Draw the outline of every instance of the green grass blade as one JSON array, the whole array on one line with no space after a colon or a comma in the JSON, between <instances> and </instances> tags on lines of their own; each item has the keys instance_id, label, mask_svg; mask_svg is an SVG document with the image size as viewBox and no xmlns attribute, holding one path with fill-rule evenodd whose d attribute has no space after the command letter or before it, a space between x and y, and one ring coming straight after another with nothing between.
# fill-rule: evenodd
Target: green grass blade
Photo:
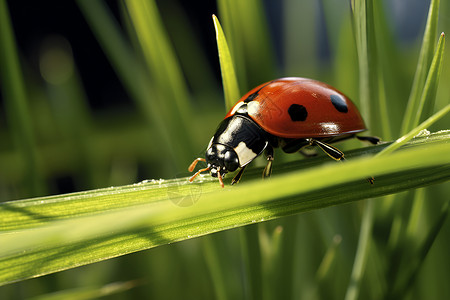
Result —
<instances>
[{"instance_id":1,"label":"green grass blade","mask_svg":"<svg viewBox=\"0 0 450 300\"><path fill-rule=\"evenodd\" d=\"M244 276L247 287L245 295L247 299L262 299L262 278L261 249L259 241L258 232L258 228L255 226L249 226L247 227L240 228L239 234L240 236L241 250L244 268Z\"/></svg>"},{"instance_id":2,"label":"green grass blade","mask_svg":"<svg viewBox=\"0 0 450 300\"><path fill-rule=\"evenodd\" d=\"M178 166L180 168L190 160L194 151L194 147L192 142L194 139L190 119L192 115L187 88L183 78L182 70L178 63L175 53L169 41L168 35L165 31L155 1L153 0L148 1L142 0L124 1L130 17L131 23L135 31L143 55L149 71L152 83L158 88L153 91L155 92L148 101L157 101L157 107L156 112L160 114L166 120L165 125L172 139L177 139L177 144L176 149L180 150L175 158L179 161ZM183 145L181 148L177 145Z\"/></svg>"},{"instance_id":3,"label":"green grass blade","mask_svg":"<svg viewBox=\"0 0 450 300\"><path fill-rule=\"evenodd\" d=\"M48 294L41 295L36 297L28 298L30 300L72 300L70 299L82 300L97 299L101 297L109 296L117 294L126 291L135 287L141 284L138 280L132 280L134 281L116 282L110 283L100 287L87 287L72 289L64 290Z\"/></svg>"},{"instance_id":4,"label":"green grass blade","mask_svg":"<svg viewBox=\"0 0 450 300\"><path fill-rule=\"evenodd\" d=\"M73 58L72 50L71 46L67 40L61 37L53 37L46 40L39 59L40 63L40 71L46 83L47 96L56 123L55 127L59 129L63 139L74 150L76 159L84 162L80 168L85 176L77 182L81 182L81 185L87 188L96 188L106 186L110 183L102 174L98 158L96 155L97 150L93 145L93 119L91 114L87 97L79 76L78 70Z\"/></svg>"},{"instance_id":5,"label":"green grass blade","mask_svg":"<svg viewBox=\"0 0 450 300\"><path fill-rule=\"evenodd\" d=\"M369 254L371 242L371 234L373 225L373 221L374 209L373 199L371 199L366 202L363 215L360 233L358 241L357 251L355 256L354 263L352 270L350 281L345 297L346 300L358 299L361 287L361 283L364 273L365 268Z\"/></svg>"},{"instance_id":6,"label":"green grass blade","mask_svg":"<svg viewBox=\"0 0 450 300\"><path fill-rule=\"evenodd\" d=\"M259 0L249 0L245 1L235 0L217 0L219 14L225 33L228 39L228 43L233 59L237 77L242 89L247 90L266 81L273 80L275 71L274 53L271 40L264 9L263 1Z\"/></svg>"},{"instance_id":7,"label":"green grass blade","mask_svg":"<svg viewBox=\"0 0 450 300\"><path fill-rule=\"evenodd\" d=\"M1 284L46 274L122 255L235 227L320 208L403 191L409 189L446 181L450 178L450 133L444 132L423 138L418 138L408 144L406 149L381 157L354 157L367 154L367 148L347 152L348 161L344 164L329 163L320 167L310 168L310 166L322 162L325 158L317 158L279 166L271 179L263 182L259 179L261 169L249 170L246 176L257 179L234 187L220 188L216 180L206 177L192 184L188 183L186 178L174 180L155 181L127 186L90 191L80 193L4 203L0 205L0 265L0 280ZM375 176L376 184L370 185L363 179L371 175ZM186 207L178 206L182 198L192 206ZM384 145L369 148L378 153ZM298 182L309 182L300 186Z\"/></svg>"},{"instance_id":8,"label":"green grass blade","mask_svg":"<svg viewBox=\"0 0 450 300\"><path fill-rule=\"evenodd\" d=\"M376 155L378 156L385 155L394 151L402 146L412 139L417 135L423 130L427 128L440 119L448 113L450 112L450 104L448 104L448 105L426 120L421 124L400 138L395 141L382 151Z\"/></svg>"},{"instance_id":9,"label":"green grass blade","mask_svg":"<svg viewBox=\"0 0 450 300\"><path fill-rule=\"evenodd\" d=\"M175 111L164 114L161 109L162 104L160 104L157 90L147 71L137 58L134 52L106 4L102 1L77 0L80 9L117 74L126 89L136 103L139 109L150 124L156 127L155 133L161 142L163 146L171 155L169 161L174 161L181 169L188 160L192 152L187 154L188 150L184 147L180 147L177 138L179 130L178 123L174 122L167 122ZM170 103L173 97L167 96L167 102ZM183 139L186 135L183 135L179 138ZM163 66L155 66L156 69Z\"/></svg>"},{"instance_id":10,"label":"green grass blade","mask_svg":"<svg viewBox=\"0 0 450 300\"><path fill-rule=\"evenodd\" d=\"M213 15L213 20L216 33L216 37L219 57L222 79L226 108L227 112L238 101L241 95L240 94L239 88L232 59L225 36L219 21L215 15Z\"/></svg>"},{"instance_id":11,"label":"green grass blade","mask_svg":"<svg viewBox=\"0 0 450 300\"><path fill-rule=\"evenodd\" d=\"M223 272L222 268L220 264L219 252L212 238L208 236L203 239L202 244L206 262L208 266L214 287L216 299L221 300L225 300L229 298L225 284L226 281L223 277Z\"/></svg>"},{"instance_id":12,"label":"green grass blade","mask_svg":"<svg viewBox=\"0 0 450 300\"><path fill-rule=\"evenodd\" d=\"M378 97L378 109L379 113L377 119L380 124L380 133L384 140L391 140L393 135L392 128L392 113L396 112L397 102L389 101L389 106L388 103L387 94L389 94L389 98L393 97L393 88L389 89L392 85L396 83L396 78L400 77L397 73L398 66L396 63L395 59L397 52L394 46L393 35L388 25L389 24L385 12L386 11L384 3L380 1L373 1L374 29L376 36L377 55L378 63L377 75Z\"/></svg>"},{"instance_id":13,"label":"green grass blade","mask_svg":"<svg viewBox=\"0 0 450 300\"><path fill-rule=\"evenodd\" d=\"M391 289L389 290L386 298L393 299L397 299L406 295L418 274L420 268L423 264L431 247L439 234L448 216L449 210L449 200L443 206L439 215L432 223L432 225L423 239L417 242L417 236L403 245L409 251L403 251L407 255L402 255L396 273L392 272L391 275L394 281L391 285Z\"/></svg>"},{"instance_id":14,"label":"green grass blade","mask_svg":"<svg viewBox=\"0 0 450 300\"><path fill-rule=\"evenodd\" d=\"M2 92L4 99L6 114L12 130L17 148L21 154L23 162L22 166L15 166L24 169L23 186L28 189L23 196L38 195L44 194L45 186L42 172L43 172L36 149L34 127L32 115L29 106L26 86L19 61L18 52L9 14L8 7L6 0L0 0L0 71Z\"/></svg>"},{"instance_id":15,"label":"green grass blade","mask_svg":"<svg viewBox=\"0 0 450 300\"><path fill-rule=\"evenodd\" d=\"M359 79L359 93L360 109L369 130L374 134L379 135L388 130L389 126L385 116L381 116L382 111L385 110L383 101L385 96L384 83L381 75L382 69L380 65L380 60L378 52L378 44L375 25L376 18L382 18L376 14L376 7L381 4L374 4L377 1L369 0L363 1L355 1L352 7L353 11L353 26L355 37L358 57Z\"/></svg>"},{"instance_id":16,"label":"green grass blade","mask_svg":"<svg viewBox=\"0 0 450 300\"><path fill-rule=\"evenodd\" d=\"M405 134L414 127L414 118L419 109L419 104L420 100L427 76L435 49L434 38L437 31L437 27L439 11L440 0L432 0L429 8L428 17L418 61L416 70L413 82L404 117L401 132Z\"/></svg>"},{"instance_id":17,"label":"green grass blade","mask_svg":"<svg viewBox=\"0 0 450 300\"><path fill-rule=\"evenodd\" d=\"M441 71L442 70L444 49L445 43L445 36L443 32L439 39L437 47L426 79L422 94L420 98L419 105L417 110L415 116L412 126L416 127L423 118L431 114L434 108L435 98Z\"/></svg>"}]
</instances>

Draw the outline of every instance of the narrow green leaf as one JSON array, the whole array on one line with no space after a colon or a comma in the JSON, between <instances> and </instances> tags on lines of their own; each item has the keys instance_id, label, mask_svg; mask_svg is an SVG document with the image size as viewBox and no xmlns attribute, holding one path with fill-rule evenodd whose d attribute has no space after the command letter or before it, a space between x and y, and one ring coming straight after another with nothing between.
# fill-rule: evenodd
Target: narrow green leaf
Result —
<instances>
[{"instance_id":1,"label":"narrow green leaf","mask_svg":"<svg viewBox=\"0 0 450 300\"><path fill-rule=\"evenodd\" d=\"M168 35L165 31L156 4L154 0L126 0L125 4L130 16L131 23L135 31L141 49L150 74L151 80L155 88L153 95L149 95L147 101L157 101L157 106L156 112L166 119L165 125L172 139L177 139L177 145L183 145L183 147L176 146L175 149L179 150L174 158L178 163L179 169L192 158L192 153L194 153L192 141L194 140L190 119L192 115L186 84L174 51L170 43ZM179 134L181 127L183 130L183 134Z\"/></svg>"},{"instance_id":2,"label":"narrow green leaf","mask_svg":"<svg viewBox=\"0 0 450 300\"><path fill-rule=\"evenodd\" d=\"M357 251L355 256L354 263L352 270L350 281L345 297L346 300L358 299L361 287L361 282L364 274L365 268L369 254L370 249L371 235L373 224L374 206L373 202L374 200L370 198L365 204L364 212L362 218L362 222L359 236L358 241Z\"/></svg>"},{"instance_id":3,"label":"narrow green leaf","mask_svg":"<svg viewBox=\"0 0 450 300\"><path fill-rule=\"evenodd\" d=\"M450 176L450 133L444 132L417 139L408 144L407 149L385 156L372 158L366 157L357 158L351 156L367 154L368 148L349 153L346 164L329 163L323 166L296 171L311 165L304 161L279 166L280 174L275 173L270 180L261 182L260 175L261 169L255 170L256 180L222 189L214 178L206 177L190 185L186 179L155 181L128 186L90 191L79 193L4 203L0 205L0 265L0 284L46 274L134 252L223 230L306 211L402 191L448 180ZM364 179L371 175L375 176L377 182L371 186ZM381 145L370 149L376 153L385 146ZM320 162L325 158L307 160L313 164ZM298 182L309 182L303 186ZM180 206L181 199L185 205Z\"/></svg>"},{"instance_id":4,"label":"narrow green leaf","mask_svg":"<svg viewBox=\"0 0 450 300\"><path fill-rule=\"evenodd\" d=\"M178 110L170 108L176 97L168 92L162 95L156 87L155 80L151 80L149 73L143 64L138 59L135 53L107 5L102 1L77 0L78 5L85 18L122 83L149 123L156 128L155 133L164 147L170 154L168 161L173 161L181 168L191 158L192 152L188 153L190 141L188 141L187 147L179 147L180 140L173 137L178 137L179 128L190 128L187 126L179 127L179 121L184 119L178 117ZM142 51L162 65L149 65L153 71L166 68L162 61L162 55L167 60L166 64L176 64L171 59L166 57L169 53L146 48ZM154 43L159 45L167 43L160 27L152 29L159 34L154 36ZM157 73L154 77L163 77L167 75ZM178 75L170 76L173 81ZM179 139L187 138L184 133ZM175 66L172 73L178 73ZM154 19L155 26L159 26L158 22ZM144 35L149 32L142 28ZM147 51L154 51L150 55ZM164 101L160 98L166 97ZM182 114L189 114L187 111Z\"/></svg>"},{"instance_id":5,"label":"narrow green leaf","mask_svg":"<svg viewBox=\"0 0 450 300\"><path fill-rule=\"evenodd\" d=\"M379 91L378 82L380 78L378 75L378 69L377 44L375 32L373 0L365 0L363 1L355 1L353 7L353 23L358 57L360 98L360 109L367 125L372 132L380 132L382 128L379 128L378 115L379 106L378 103Z\"/></svg>"},{"instance_id":6,"label":"narrow green leaf","mask_svg":"<svg viewBox=\"0 0 450 300\"><path fill-rule=\"evenodd\" d=\"M120 293L133 288L141 284L138 280L131 280L133 281L117 282L110 283L100 287L83 287L81 288L64 290L48 294L41 295L36 297L29 298L29 300L84 300L95 299Z\"/></svg>"},{"instance_id":7,"label":"narrow green leaf","mask_svg":"<svg viewBox=\"0 0 450 300\"><path fill-rule=\"evenodd\" d=\"M208 236L204 238L202 242L204 256L209 269L210 273L214 285L214 289L216 294L216 299L221 300L229 299L229 296L227 296L227 290L225 284L225 280L223 277L223 272L220 263L219 252L215 244L213 239Z\"/></svg>"},{"instance_id":8,"label":"narrow green leaf","mask_svg":"<svg viewBox=\"0 0 450 300\"><path fill-rule=\"evenodd\" d=\"M227 37L228 43L233 60L236 73L241 88L247 90L266 81L272 80L275 75L275 66L273 46L270 37L270 31L268 27L263 1L259 0L248 0L244 1L236 0L218 0L217 2L220 19Z\"/></svg>"},{"instance_id":9,"label":"narrow green leaf","mask_svg":"<svg viewBox=\"0 0 450 300\"><path fill-rule=\"evenodd\" d=\"M414 127L414 117L419 110L419 103L421 98L432 60L435 49L434 38L437 31L437 27L439 11L440 0L432 0L430 4L427 21L420 52L414 79L403 120L401 133L405 134Z\"/></svg>"},{"instance_id":10,"label":"narrow green leaf","mask_svg":"<svg viewBox=\"0 0 450 300\"><path fill-rule=\"evenodd\" d=\"M0 0L0 68L1 84L7 118L13 133L17 150L21 153L23 164L15 167L24 169L25 178L23 178L23 186L28 187L28 191L23 194L27 195L40 195L44 193L45 185L39 158L36 150L33 119L30 110L28 102L26 88L18 56L18 52L9 14L7 0Z\"/></svg>"},{"instance_id":11,"label":"narrow green leaf","mask_svg":"<svg viewBox=\"0 0 450 300\"><path fill-rule=\"evenodd\" d=\"M237 80L235 72L232 58L230 53L226 39L219 21L215 15L213 15L213 20L216 33L216 37L219 57L220 64L222 77L223 87L225 98L226 109L227 111L240 99L240 94Z\"/></svg>"},{"instance_id":12,"label":"narrow green leaf","mask_svg":"<svg viewBox=\"0 0 450 300\"><path fill-rule=\"evenodd\" d=\"M394 151L402 146L412 139L417 135L421 132L420 131L424 130L430 126L448 113L450 112L450 104L448 104L448 105L432 116L426 120L421 124L400 138L395 141L382 151L376 155L378 156L385 155Z\"/></svg>"},{"instance_id":13,"label":"narrow green leaf","mask_svg":"<svg viewBox=\"0 0 450 300\"><path fill-rule=\"evenodd\" d=\"M438 85L440 75L442 68L443 62L443 58L445 42L445 36L443 32L439 39L437 47L426 79L422 94L420 98L419 105L417 110L415 116L412 126L416 127L423 118L430 114L434 110L435 97Z\"/></svg>"},{"instance_id":14,"label":"narrow green leaf","mask_svg":"<svg viewBox=\"0 0 450 300\"><path fill-rule=\"evenodd\" d=\"M342 241L342 236L338 235L334 235L331 245L328 247L327 252L326 252L316 273L316 278L319 282L324 280L326 276L331 276L331 272L330 271L333 264L336 261L337 257L337 252L338 248Z\"/></svg>"},{"instance_id":15,"label":"narrow green leaf","mask_svg":"<svg viewBox=\"0 0 450 300\"><path fill-rule=\"evenodd\" d=\"M449 214L449 200L443 206L439 215L436 219L432 221L432 225L424 239L418 242L416 236L414 239L414 244L407 243L403 246L409 250L403 252L407 254L400 256L401 260L399 263L399 267L391 274L394 282L390 285L391 289L387 291L388 295L384 298L395 299L403 297L407 293L413 282L418 275L420 267L422 266L430 249L441 230Z\"/></svg>"},{"instance_id":16,"label":"narrow green leaf","mask_svg":"<svg viewBox=\"0 0 450 300\"><path fill-rule=\"evenodd\" d=\"M221 22L222 20L224 34L226 33L227 38L227 42L230 54L233 58L234 67L237 80L240 84L240 88L248 89L246 80L248 71L246 65L245 61L246 59L242 41L244 38L242 30L240 30L240 26L237 19L239 18L238 8L233 1L225 0L217 0L218 11Z\"/></svg>"}]
</instances>

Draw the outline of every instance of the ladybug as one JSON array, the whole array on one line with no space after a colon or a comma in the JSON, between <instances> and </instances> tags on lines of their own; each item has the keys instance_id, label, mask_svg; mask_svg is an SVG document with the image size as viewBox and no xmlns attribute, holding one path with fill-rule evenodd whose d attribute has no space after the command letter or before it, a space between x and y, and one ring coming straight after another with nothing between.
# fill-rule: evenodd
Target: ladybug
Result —
<instances>
[{"instance_id":1,"label":"ladybug","mask_svg":"<svg viewBox=\"0 0 450 300\"><path fill-rule=\"evenodd\" d=\"M270 176L274 157L273 149L278 147L287 153L301 152L304 147L317 146L333 159L340 161L344 161L344 153L329 144L355 137L376 144L380 141L375 137L360 137L355 135L366 130L364 122L357 108L348 97L329 85L312 79L292 77L278 79L262 84L253 89L243 96L231 109L220 124L206 149L205 158L198 158L188 167L191 173L199 161L207 162L207 167L199 170L189 179L191 183L200 172L209 171L211 176L218 178L220 185L224 187L223 178L226 173L240 169L230 184L236 184L240 179L246 166L265 151L267 162L262 178ZM373 183L373 178L369 178L369 182Z\"/></svg>"}]
</instances>

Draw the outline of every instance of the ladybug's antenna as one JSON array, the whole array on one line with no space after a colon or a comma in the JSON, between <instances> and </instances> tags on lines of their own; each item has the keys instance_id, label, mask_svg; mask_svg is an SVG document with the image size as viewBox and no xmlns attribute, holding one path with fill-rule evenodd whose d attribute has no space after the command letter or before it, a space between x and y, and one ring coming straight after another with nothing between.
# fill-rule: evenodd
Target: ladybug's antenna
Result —
<instances>
[{"instance_id":1,"label":"ladybug's antenna","mask_svg":"<svg viewBox=\"0 0 450 300\"><path fill-rule=\"evenodd\" d=\"M207 161L203 158L198 158L194 160L191 164L188 169L189 172L192 172L199 161L205 161L203 162Z\"/></svg>"},{"instance_id":2,"label":"ladybug's antenna","mask_svg":"<svg viewBox=\"0 0 450 300\"><path fill-rule=\"evenodd\" d=\"M194 174L194 175L189 178L189 182L191 182L202 172L206 171L210 169L210 167L206 167L206 168L201 169ZM195 165L193 162L194 166L195 168ZM189 170L191 169L190 167ZM196 162L195 160L194 162Z\"/></svg>"},{"instance_id":3,"label":"ladybug's antenna","mask_svg":"<svg viewBox=\"0 0 450 300\"><path fill-rule=\"evenodd\" d=\"M188 168L189 172L193 172L194 169L199 161L207 161L203 158L198 158L194 160ZM199 170L196 173L189 178L189 182L191 182L201 173L210 169L210 166L207 167ZM217 176L219 180L219 182L222 188L224 188L224 185L222 177L219 170L217 170Z\"/></svg>"}]
</instances>

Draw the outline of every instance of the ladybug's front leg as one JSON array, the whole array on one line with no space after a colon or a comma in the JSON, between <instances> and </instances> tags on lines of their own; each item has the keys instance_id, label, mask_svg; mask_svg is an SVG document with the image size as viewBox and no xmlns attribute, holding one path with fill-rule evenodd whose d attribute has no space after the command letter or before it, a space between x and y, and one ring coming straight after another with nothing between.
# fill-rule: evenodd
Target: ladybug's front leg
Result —
<instances>
[{"instance_id":1,"label":"ladybug's front leg","mask_svg":"<svg viewBox=\"0 0 450 300\"><path fill-rule=\"evenodd\" d=\"M239 171L236 176L235 175L231 182L231 185L233 185L239 182L246 167L245 165L244 167L242 167Z\"/></svg>"},{"instance_id":2,"label":"ladybug's front leg","mask_svg":"<svg viewBox=\"0 0 450 300\"><path fill-rule=\"evenodd\" d=\"M272 163L274 159L274 154L273 147L269 145L266 149L266 155L268 163L267 164L263 172L263 179L267 177L270 177L272 170Z\"/></svg>"}]
</instances>

